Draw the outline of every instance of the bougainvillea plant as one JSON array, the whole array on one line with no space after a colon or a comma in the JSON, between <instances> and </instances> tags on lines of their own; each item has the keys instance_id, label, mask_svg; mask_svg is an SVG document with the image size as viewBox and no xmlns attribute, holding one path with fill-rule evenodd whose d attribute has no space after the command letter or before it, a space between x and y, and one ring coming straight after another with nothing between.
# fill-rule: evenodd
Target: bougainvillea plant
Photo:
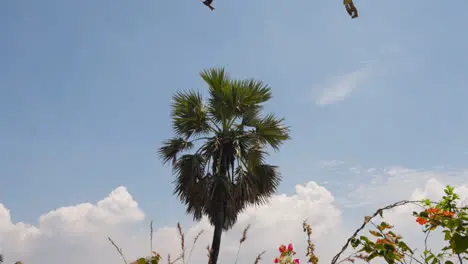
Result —
<instances>
[{"instance_id":1,"label":"bougainvillea plant","mask_svg":"<svg viewBox=\"0 0 468 264\"><path fill-rule=\"evenodd\" d=\"M457 203L460 198L454 191L454 187L448 186L444 190L445 194L439 202L434 202L427 199L420 201L402 201L386 207L379 209L374 215L365 217L364 223L347 242L340 253L332 260L332 264L348 261L353 262L357 259L361 259L368 262L376 258L383 258L388 264L401 263L436 264L452 264L455 262L463 263L463 260L468 260L468 207L457 207ZM401 235L392 232L393 226L382 220L379 224L375 224L372 219L379 215L383 218L383 211L408 204L413 204L422 209L418 212L414 210L413 214L416 223L422 226L422 230L425 234L424 249L419 255L404 242ZM436 252L428 248L428 241L429 235L437 229L443 233L446 245ZM357 251L345 259L339 261L339 257L349 245ZM358 237L358 233L369 223L375 228L369 231L372 237L362 235Z\"/></svg>"},{"instance_id":2,"label":"bougainvillea plant","mask_svg":"<svg viewBox=\"0 0 468 264\"><path fill-rule=\"evenodd\" d=\"M293 246L294 245L290 244L286 247L285 245L281 245L279 248L280 256L275 258L274 261L274 263L285 264L300 264L299 259L293 259L294 255L296 255L296 253L293 248Z\"/></svg>"},{"instance_id":3,"label":"bougainvillea plant","mask_svg":"<svg viewBox=\"0 0 468 264\"><path fill-rule=\"evenodd\" d=\"M287 264L299 264L300 260L297 258L292 259L296 253L294 250L293 246L294 245L290 244L286 247L285 245L280 245L279 250L280 256L275 258L273 261L274 263ZM307 251L306 255L307 259L307 263L316 264L318 263L318 258L315 254L315 245L311 242L312 229L305 219L303 222L303 230L307 237Z\"/></svg>"}]
</instances>

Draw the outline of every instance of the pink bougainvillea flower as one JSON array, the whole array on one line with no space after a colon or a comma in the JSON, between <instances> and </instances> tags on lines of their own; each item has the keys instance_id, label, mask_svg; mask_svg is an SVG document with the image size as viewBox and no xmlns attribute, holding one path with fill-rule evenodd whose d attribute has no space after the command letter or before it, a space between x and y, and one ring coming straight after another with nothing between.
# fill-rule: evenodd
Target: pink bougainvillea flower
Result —
<instances>
[{"instance_id":1,"label":"pink bougainvillea flower","mask_svg":"<svg viewBox=\"0 0 468 264\"><path fill-rule=\"evenodd\" d=\"M291 251L293 251L293 245L290 243L288 246L288 250Z\"/></svg>"},{"instance_id":2,"label":"pink bougainvillea flower","mask_svg":"<svg viewBox=\"0 0 468 264\"><path fill-rule=\"evenodd\" d=\"M286 250L286 246L285 245L281 245L279 248L279 252L282 253L284 253Z\"/></svg>"},{"instance_id":3,"label":"pink bougainvillea flower","mask_svg":"<svg viewBox=\"0 0 468 264\"><path fill-rule=\"evenodd\" d=\"M279 258L275 258L274 261L274 263L279 263Z\"/></svg>"},{"instance_id":4,"label":"pink bougainvillea flower","mask_svg":"<svg viewBox=\"0 0 468 264\"><path fill-rule=\"evenodd\" d=\"M295 259L294 262L296 264L300 264L300 263L299 259Z\"/></svg>"}]
</instances>

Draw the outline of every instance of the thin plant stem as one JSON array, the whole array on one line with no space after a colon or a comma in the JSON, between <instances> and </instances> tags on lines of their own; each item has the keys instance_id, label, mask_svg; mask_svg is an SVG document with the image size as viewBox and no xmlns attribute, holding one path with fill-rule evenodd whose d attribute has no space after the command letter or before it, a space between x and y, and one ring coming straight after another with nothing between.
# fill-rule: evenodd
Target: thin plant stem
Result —
<instances>
[{"instance_id":1,"label":"thin plant stem","mask_svg":"<svg viewBox=\"0 0 468 264\"><path fill-rule=\"evenodd\" d=\"M247 232L249 229L251 225L249 225L251 224L247 225L245 229L243 230L243 234L240 240L239 239L239 244L238 249L236 254L235 263L236 264L237 264L240 251L242 245L245 241L247 238Z\"/></svg>"},{"instance_id":2,"label":"thin plant stem","mask_svg":"<svg viewBox=\"0 0 468 264\"><path fill-rule=\"evenodd\" d=\"M121 248L117 246L117 245L109 236L108 239L110 242L116 249L122 258L125 264L129 264L128 263L125 257Z\"/></svg>"},{"instance_id":3,"label":"thin plant stem","mask_svg":"<svg viewBox=\"0 0 468 264\"><path fill-rule=\"evenodd\" d=\"M191 259L192 253L199 238L203 233L205 231L203 230L204 229L200 230L194 238L192 246L190 250L188 258L188 259L189 264Z\"/></svg>"},{"instance_id":4,"label":"thin plant stem","mask_svg":"<svg viewBox=\"0 0 468 264\"><path fill-rule=\"evenodd\" d=\"M377 215L382 214L383 211L391 209L408 204L415 204L419 205L422 201L413 201L403 200L390 205L388 205L384 207L379 209L371 216L367 216L366 215L365 220L361 226L355 231L351 237L349 237L347 241L338 254L334 256L334 257L331 262L331 264L336 264L336 263L341 255L347 248L351 242L358 234L358 233L362 231L370 221L371 220L377 216Z\"/></svg>"},{"instance_id":5,"label":"thin plant stem","mask_svg":"<svg viewBox=\"0 0 468 264\"><path fill-rule=\"evenodd\" d=\"M150 256L152 256L153 252L152 254L153 250L153 220L151 220L150 225Z\"/></svg>"}]
</instances>

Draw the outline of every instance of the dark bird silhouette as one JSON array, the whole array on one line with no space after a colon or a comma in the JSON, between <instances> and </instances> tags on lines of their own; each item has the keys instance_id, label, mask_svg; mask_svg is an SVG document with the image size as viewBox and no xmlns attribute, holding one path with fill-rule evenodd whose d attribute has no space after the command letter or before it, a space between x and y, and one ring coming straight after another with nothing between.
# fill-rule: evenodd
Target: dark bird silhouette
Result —
<instances>
[{"instance_id":1,"label":"dark bird silhouette","mask_svg":"<svg viewBox=\"0 0 468 264\"><path fill-rule=\"evenodd\" d=\"M209 8L210 8L211 11L214 11L215 8L211 5L213 1L214 0L207 0L203 1L203 4L207 6Z\"/></svg>"}]
</instances>

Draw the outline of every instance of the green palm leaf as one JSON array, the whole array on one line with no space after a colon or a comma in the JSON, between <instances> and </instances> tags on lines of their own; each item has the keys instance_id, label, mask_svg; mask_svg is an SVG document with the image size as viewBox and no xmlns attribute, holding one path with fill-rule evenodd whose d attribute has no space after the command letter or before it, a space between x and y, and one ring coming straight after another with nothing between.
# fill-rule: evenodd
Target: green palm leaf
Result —
<instances>
[{"instance_id":1,"label":"green palm leaf","mask_svg":"<svg viewBox=\"0 0 468 264\"><path fill-rule=\"evenodd\" d=\"M159 149L159 157L162 159L163 163L168 163L166 162L172 161L172 163L175 163L177 158L177 154L181 152L189 150L193 147L193 143L187 141L182 138L175 138L173 139L167 140L163 142L163 146Z\"/></svg>"},{"instance_id":2,"label":"green palm leaf","mask_svg":"<svg viewBox=\"0 0 468 264\"><path fill-rule=\"evenodd\" d=\"M174 95L173 99L172 110L172 125L175 133L179 136L184 136L188 138L193 135L199 134L203 134L209 132L210 127L208 123L208 118L206 108L203 102L203 100L200 94L194 91L187 91L183 92L178 92Z\"/></svg>"}]
</instances>

